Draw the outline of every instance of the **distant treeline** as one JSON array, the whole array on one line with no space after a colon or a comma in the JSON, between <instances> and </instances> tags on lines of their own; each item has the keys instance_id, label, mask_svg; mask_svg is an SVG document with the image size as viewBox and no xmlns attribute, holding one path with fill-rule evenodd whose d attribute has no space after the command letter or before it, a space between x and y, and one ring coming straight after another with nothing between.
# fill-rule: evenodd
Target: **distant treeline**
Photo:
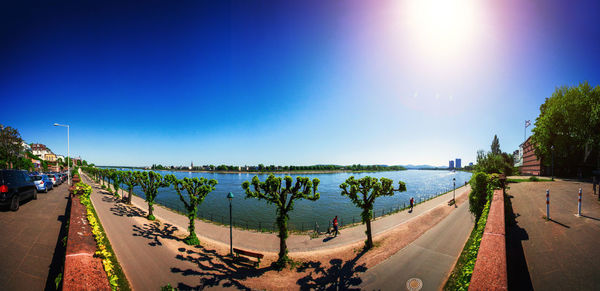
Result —
<instances>
[{"instance_id":1,"label":"distant treeline","mask_svg":"<svg viewBox=\"0 0 600 291\"><path fill-rule=\"evenodd\" d=\"M191 168L194 171L221 171L244 172L279 172L302 171L393 171L406 170L406 168L399 166L377 165L362 165L358 164L346 166L338 165L321 165L299 166L280 166L260 164L256 166L247 166L219 165L218 166L212 165L195 166ZM150 169L157 170L190 170L190 168L185 166L165 166L158 164L159 165L153 164Z\"/></svg>"}]
</instances>

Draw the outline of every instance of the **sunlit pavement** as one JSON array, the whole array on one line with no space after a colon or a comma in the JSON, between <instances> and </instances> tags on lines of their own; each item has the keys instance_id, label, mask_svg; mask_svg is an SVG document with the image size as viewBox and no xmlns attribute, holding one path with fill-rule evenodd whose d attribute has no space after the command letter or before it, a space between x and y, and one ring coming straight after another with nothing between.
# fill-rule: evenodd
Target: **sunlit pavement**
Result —
<instances>
[{"instance_id":1,"label":"sunlit pavement","mask_svg":"<svg viewBox=\"0 0 600 291\"><path fill-rule=\"evenodd\" d=\"M522 257L519 261L518 254L511 254L513 261L525 263L527 268L517 272L519 276L511 276L510 268L515 266L509 264L509 287L525 289L529 286L537 290L598 290L600 286L600 204L592 194L592 183L583 183L576 181L557 181L555 182L533 182L509 184L508 194L512 196L512 203L517 223L512 236L522 248ZM582 216L576 216L577 210L577 199L579 187L583 189ZM546 214L546 189L550 189L550 222L543 218Z\"/></svg>"},{"instance_id":2,"label":"sunlit pavement","mask_svg":"<svg viewBox=\"0 0 600 291\"><path fill-rule=\"evenodd\" d=\"M66 220L64 216L67 207L68 197L68 185L64 183L48 193L38 193L38 200L23 201L18 211L13 212L4 207L0 212L0 249L2 253L0 257L0 290L42 290L46 288L52 290L56 289L54 281L57 275L62 272L61 268L64 257L64 248L60 237L61 226Z\"/></svg>"}]
</instances>

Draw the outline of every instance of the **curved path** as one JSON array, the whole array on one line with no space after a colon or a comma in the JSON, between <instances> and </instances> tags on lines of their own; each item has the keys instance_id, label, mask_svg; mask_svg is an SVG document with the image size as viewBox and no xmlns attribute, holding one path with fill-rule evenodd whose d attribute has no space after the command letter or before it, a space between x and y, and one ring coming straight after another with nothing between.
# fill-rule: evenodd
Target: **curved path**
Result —
<instances>
[{"instance_id":1,"label":"curved path","mask_svg":"<svg viewBox=\"0 0 600 291\"><path fill-rule=\"evenodd\" d=\"M162 221L162 224L147 221L144 217L147 205L141 198L133 196L134 207L128 207L114 201L111 195L103 194L99 187L88 178L84 176L85 181L95 186L91 198L113 248L133 288L137 290L150 290L170 283L181 288L196 286L199 278L208 274L212 281L201 281L201 288L205 286L247 288L243 284L244 277L238 275L245 270L231 268L229 264L218 263L226 260L209 250L198 247L194 248L185 246L174 235L176 231L186 231L188 222L186 217L159 206L155 208L155 216ZM307 235L290 235L288 242L290 253L306 251L323 250L347 245L365 240L364 225L342 229L341 235L333 239L323 237L312 239ZM398 226L447 202L453 196L449 193L416 206L412 214L405 211L381 218L373 222L374 234L381 234ZM275 253L279 250L278 239L275 234L234 229L234 245L239 248ZM197 221L196 230L201 240L227 245L229 241L229 227ZM467 186L456 190L457 197L466 193L469 189ZM210 273L216 268L221 274L217 276ZM209 262L212 267L201 266L203 262ZM446 273L450 271L451 266L446 268ZM450 215L460 212L454 210ZM228 282L234 282L235 284L223 284ZM237 281L236 276L241 277ZM214 256L218 257L213 261Z\"/></svg>"},{"instance_id":2,"label":"curved path","mask_svg":"<svg viewBox=\"0 0 600 291\"><path fill-rule=\"evenodd\" d=\"M311 238L306 234L290 234L287 243L290 253L319 250L338 247L365 240L366 225L359 224L352 227L341 229L338 237L331 239L323 235L317 238ZM383 233L442 204L446 204L452 197L452 193L450 192L415 206L413 212L404 211L379 218L372 222L373 236ZM275 234L237 229L233 229L233 244L238 248L264 252L279 252L279 239ZM229 245L229 227L202 221L196 219L196 233L203 239L208 239L213 242ZM186 217L160 205L155 205L154 215L162 221L167 221L182 230L186 231L189 221ZM147 210L147 203L141 198L134 195L132 203L139 208ZM471 186L464 186L456 190L456 198L469 191Z\"/></svg>"},{"instance_id":3,"label":"curved path","mask_svg":"<svg viewBox=\"0 0 600 291\"><path fill-rule=\"evenodd\" d=\"M402 285L412 278L421 279L423 286L422 290L440 290L445 283L472 230L474 223L474 218L469 212L468 203L462 203L457 210L452 212L443 220L409 245L373 268L368 269L362 277L363 281L360 287L366 290L398 290L398 284Z\"/></svg>"}]
</instances>

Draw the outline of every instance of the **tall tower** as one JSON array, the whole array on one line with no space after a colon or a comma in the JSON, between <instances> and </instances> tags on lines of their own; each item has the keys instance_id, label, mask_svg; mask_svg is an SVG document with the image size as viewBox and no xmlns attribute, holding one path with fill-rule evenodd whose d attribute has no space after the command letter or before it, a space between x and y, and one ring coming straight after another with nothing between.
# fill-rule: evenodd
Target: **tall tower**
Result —
<instances>
[{"instance_id":1,"label":"tall tower","mask_svg":"<svg viewBox=\"0 0 600 291\"><path fill-rule=\"evenodd\" d=\"M191 161L191 164L189 170L193 170L193 161Z\"/></svg>"},{"instance_id":2,"label":"tall tower","mask_svg":"<svg viewBox=\"0 0 600 291\"><path fill-rule=\"evenodd\" d=\"M460 169L461 167L461 158L456 158L455 165L456 168Z\"/></svg>"}]
</instances>

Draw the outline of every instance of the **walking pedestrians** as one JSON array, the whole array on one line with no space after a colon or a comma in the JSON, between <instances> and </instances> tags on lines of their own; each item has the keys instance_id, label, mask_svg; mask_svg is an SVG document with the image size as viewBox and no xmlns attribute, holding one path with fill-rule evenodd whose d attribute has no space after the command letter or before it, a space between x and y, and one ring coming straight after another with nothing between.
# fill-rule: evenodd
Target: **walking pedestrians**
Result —
<instances>
[{"instance_id":1,"label":"walking pedestrians","mask_svg":"<svg viewBox=\"0 0 600 291\"><path fill-rule=\"evenodd\" d=\"M414 199L412 196L410 199L410 212L414 211L413 210L414 203Z\"/></svg>"},{"instance_id":2,"label":"walking pedestrians","mask_svg":"<svg viewBox=\"0 0 600 291\"><path fill-rule=\"evenodd\" d=\"M338 227L338 218L336 215L335 218L333 220L333 224L335 235L333 236L337 236L339 234Z\"/></svg>"}]
</instances>

